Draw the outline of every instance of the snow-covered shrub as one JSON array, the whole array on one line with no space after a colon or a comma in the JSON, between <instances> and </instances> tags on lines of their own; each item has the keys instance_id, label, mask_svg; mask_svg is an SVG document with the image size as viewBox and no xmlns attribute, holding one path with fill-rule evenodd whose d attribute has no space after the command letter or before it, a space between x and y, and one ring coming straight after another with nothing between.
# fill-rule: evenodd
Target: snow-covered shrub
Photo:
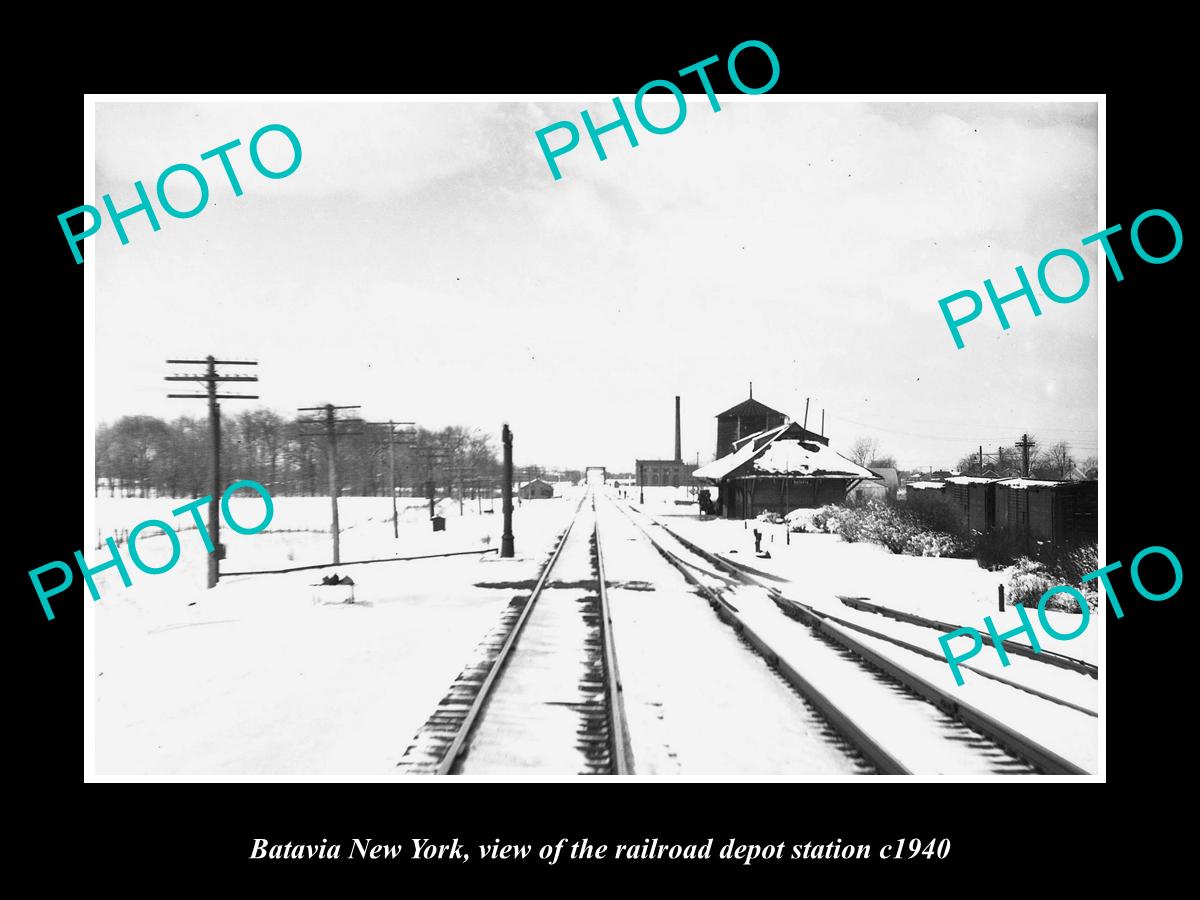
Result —
<instances>
[{"instance_id":1,"label":"snow-covered shrub","mask_svg":"<svg viewBox=\"0 0 1200 900\"><path fill-rule=\"evenodd\" d=\"M956 535L969 542L970 536L960 509L953 501L945 497L933 497L921 505L908 507L909 512L926 530Z\"/></svg>"},{"instance_id":2,"label":"snow-covered shrub","mask_svg":"<svg viewBox=\"0 0 1200 900\"><path fill-rule=\"evenodd\" d=\"M969 538L960 534L932 529L913 511L875 498L852 506L828 505L815 509L800 509L792 511L787 517L790 529L795 532L822 532L840 535L847 542L868 542L880 544L896 554L961 558L969 556L972 548Z\"/></svg>"},{"instance_id":3,"label":"snow-covered shrub","mask_svg":"<svg viewBox=\"0 0 1200 900\"><path fill-rule=\"evenodd\" d=\"M1081 584L1084 577L1100 568L1097 543L1087 543L1063 548L1056 553L1050 566L1064 578L1062 583L1077 586ZM1093 580L1085 586L1094 587L1097 581Z\"/></svg>"},{"instance_id":4,"label":"snow-covered shrub","mask_svg":"<svg viewBox=\"0 0 1200 900\"><path fill-rule=\"evenodd\" d=\"M839 513L843 512L846 508L835 505L825 505L818 509L812 516L812 522L815 528L827 533L836 533L836 520ZM834 520L831 526L830 519Z\"/></svg>"},{"instance_id":5,"label":"snow-covered shrub","mask_svg":"<svg viewBox=\"0 0 1200 900\"><path fill-rule=\"evenodd\" d=\"M842 508L827 519L827 528L831 533L835 532L841 536L844 541L851 542L868 539L867 531L869 527L870 517L869 511L855 508Z\"/></svg>"},{"instance_id":6,"label":"snow-covered shrub","mask_svg":"<svg viewBox=\"0 0 1200 900\"><path fill-rule=\"evenodd\" d=\"M909 555L933 557L968 558L971 554L970 545L957 536L941 532L921 530L914 534L903 552Z\"/></svg>"},{"instance_id":7,"label":"snow-covered shrub","mask_svg":"<svg viewBox=\"0 0 1200 900\"><path fill-rule=\"evenodd\" d=\"M836 530L828 527L828 519L836 512L842 511L844 507L828 505L818 508L799 508L792 511L785 517L790 530L794 532L804 533L809 532L814 533L823 532L828 533Z\"/></svg>"},{"instance_id":8,"label":"snow-covered shrub","mask_svg":"<svg viewBox=\"0 0 1200 900\"><path fill-rule=\"evenodd\" d=\"M796 533L806 533L810 531L817 531L820 529L815 528L812 521L812 510L798 509L790 512L785 518L789 531Z\"/></svg>"},{"instance_id":9,"label":"snow-covered shrub","mask_svg":"<svg viewBox=\"0 0 1200 900\"><path fill-rule=\"evenodd\" d=\"M826 530L841 535L846 542L866 541L879 544L898 554L944 557L965 557L971 554L971 542L965 535L929 528L921 516L912 511L877 500L855 507L830 507L824 517L814 514L813 523L823 521Z\"/></svg>"},{"instance_id":10,"label":"snow-covered shrub","mask_svg":"<svg viewBox=\"0 0 1200 900\"><path fill-rule=\"evenodd\" d=\"M1082 586L1077 580L1072 584L1062 572L1057 572L1043 562L1022 556L1015 564L1006 587L1006 598L1014 605L1036 608L1045 592L1056 586L1068 585L1081 591L1087 601L1090 609L1095 610L1099 603L1094 581ZM1063 593L1052 596L1047 602L1047 609L1078 613L1078 602L1069 594Z\"/></svg>"},{"instance_id":11,"label":"snow-covered shrub","mask_svg":"<svg viewBox=\"0 0 1200 900\"><path fill-rule=\"evenodd\" d=\"M873 501L861 510L864 521L863 530L863 539L887 547L892 553L903 554L918 531L918 527L912 516L896 508L877 501Z\"/></svg>"}]
</instances>

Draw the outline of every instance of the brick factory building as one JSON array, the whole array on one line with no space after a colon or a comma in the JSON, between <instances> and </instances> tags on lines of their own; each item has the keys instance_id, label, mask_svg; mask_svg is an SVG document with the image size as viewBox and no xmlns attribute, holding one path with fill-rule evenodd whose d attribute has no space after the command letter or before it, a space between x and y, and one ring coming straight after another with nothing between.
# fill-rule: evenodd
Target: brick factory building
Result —
<instances>
[{"instance_id":1,"label":"brick factory building","mask_svg":"<svg viewBox=\"0 0 1200 900\"><path fill-rule=\"evenodd\" d=\"M641 486L693 486L700 483L692 474L695 464L683 462L682 455L680 411L680 396L675 396L675 457L671 459L636 459L636 483Z\"/></svg>"}]
</instances>

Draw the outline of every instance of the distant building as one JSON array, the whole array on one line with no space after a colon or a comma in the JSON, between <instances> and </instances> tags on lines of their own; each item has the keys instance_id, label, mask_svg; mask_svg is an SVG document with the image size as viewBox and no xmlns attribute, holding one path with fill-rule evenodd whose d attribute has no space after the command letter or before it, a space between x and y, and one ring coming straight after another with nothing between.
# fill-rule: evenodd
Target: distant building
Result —
<instances>
[{"instance_id":1,"label":"distant building","mask_svg":"<svg viewBox=\"0 0 1200 900\"><path fill-rule=\"evenodd\" d=\"M697 483L696 479L691 475L696 465L678 460L637 460L637 484L644 486L690 486Z\"/></svg>"},{"instance_id":2,"label":"distant building","mask_svg":"<svg viewBox=\"0 0 1200 900\"><path fill-rule=\"evenodd\" d=\"M719 459L731 453L735 442L749 435L772 429L782 425L787 421L787 417L782 413L754 400L751 385L750 398L717 415L717 437L715 459Z\"/></svg>"},{"instance_id":3,"label":"distant building","mask_svg":"<svg viewBox=\"0 0 1200 900\"><path fill-rule=\"evenodd\" d=\"M541 499L548 499L554 497L554 489L552 485L538 478L531 481L521 486L518 490L518 495L522 500Z\"/></svg>"},{"instance_id":4,"label":"distant building","mask_svg":"<svg viewBox=\"0 0 1200 900\"><path fill-rule=\"evenodd\" d=\"M764 512L786 513L797 508L810 508L843 501L850 490L863 480L882 481L879 475L843 456L829 446L829 440L793 422L746 435L732 442L731 452L696 470L695 476L718 486L717 509L726 518L753 518Z\"/></svg>"},{"instance_id":5,"label":"distant building","mask_svg":"<svg viewBox=\"0 0 1200 900\"><path fill-rule=\"evenodd\" d=\"M871 467L870 470L880 477L880 481L862 481L851 490L851 495L864 499L878 499L896 498L899 488L899 477L898 472L895 468L887 467Z\"/></svg>"},{"instance_id":6,"label":"distant building","mask_svg":"<svg viewBox=\"0 0 1200 900\"><path fill-rule=\"evenodd\" d=\"M675 459L636 459L636 483L642 486L692 486L700 483L692 474L695 466L682 460L681 426L680 419L680 396L675 396Z\"/></svg>"}]
</instances>

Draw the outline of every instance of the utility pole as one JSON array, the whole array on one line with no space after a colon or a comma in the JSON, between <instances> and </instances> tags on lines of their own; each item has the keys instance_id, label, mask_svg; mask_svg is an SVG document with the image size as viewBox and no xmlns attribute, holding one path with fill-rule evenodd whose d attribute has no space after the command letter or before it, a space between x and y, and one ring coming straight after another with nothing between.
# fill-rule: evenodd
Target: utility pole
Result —
<instances>
[{"instance_id":1,"label":"utility pole","mask_svg":"<svg viewBox=\"0 0 1200 900\"><path fill-rule=\"evenodd\" d=\"M984 471L984 466L983 449L981 444L979 447L979 470L981 476Z\"/></svg>"},{"instance_id":2,"label":"utility pole","mask_svg":"<svg viewBox=\"0 0 1200 900\"><path fill-rule=\"evenodd\" d=\"M319 419L312 417L303 417L299 419L300 424L314 427L320 430L301 433L305 436L324 436L327 440L328 461L332 516L331 521L331 529L333 545L333 565L340 565L340 530L338 510L338 502L339 486L337 476L337 437L362 434L361 431L338 431L338 425L349 424L347 420L336 420L336 410L362 408L358 405L340 406L327 404L321 407L298 408L298 411L324 412L324 416Z\"/></svg>"},{"instance_id":3,"label":"utility pole","mask_svg":"<svg viewBox=\"0 0 1200 900\"><path fill-rule=\"evenodd\" d=\"M445 448L440 446L427 447L426 460L426 473L428 477L425 483L425 488L429 505L429 514L431 520L436 514L436 479L432 476L435 469L441 470L447 466L447 460L445 454ZM447 486L452 487L452 474L447 481Z\"/></svg>"},{"instance_id":4,"label":"utility pole","mask_svg":"<svg viewBox=\"0 0 1200 900\"><path fill-rule=\"evenodd\" d=\"M393 523L394 537L398 539L398 513L396 499L395 458L395 448L398 443L407 447L410 442L397 442L395 429L396 425L413 426L415 422L395 422L391 420L385 422L368 422L364 424L371 426L388 426L389 476L389 483L393 513Z\"/></svg>"},{"instance_id":5,"label":"utility pole","mask_svg":"<svg viewBox=\"0 0 1200 900\"><path fill-rule=\"evenodd\" d=\"M1029 464L1030 450L1037 445L1035 441L1030 440L1028 434L1023 434L1021 441L1016 442L1016 446L1021 448L1022 454L1022 477L1029 478Z\"/></svg>"},{"instance_id":6,"label":"utility pole","mask_svg":"<svg viewBox=\"0 0 1200 900\"><path fill-rule=\"evenodd\" d=\"M809 409L810 398L806 397L806 401L804 419L802 427L806 430L807 426L807 420Z\"/></svg>"},{"instance_id":7,"label":"utility pole","mask_svg":"<svg viewBox=\"0 0 1200 900\"><path fill-rule=\"evenodd\" d=\"M825 436L825 411L822 407L821 416L821 432L822 436Z\"/></svg>"},{"instance_id":8,"label":"utility pole","mask_svg":"<svg viewBox=\"0 0 1200 900\"><path fill-rule=\"evenodd\" d=\"M506 422L502 429L503 459L503 498L502 502L503 522L503 528L500 557L509 558L514 557L514 537L512 531L512 496L513 464L512 453L513 435Z\"/></svg>"},{"instance_id":9,"label":"utility pole","mask_svg":"<svg viewBox=\"0 0 1200 900\"><path fill-rule=\"evenodd\" d=\"M464 514L465 483L465 474L470 473L473 477L476 467L457 465L448 467L450 487L453 488L454 476L457 475L459 488L458 495L460 506L460 517Z\"/></svg>"},{"instance_id":10,"label":"utility pole","mask_svg":"<svg viewBox=\"0 0 1200 900\"><path fill-rule=\"evenodd\" d=\"M202 375L177 375L164 377L168 381L183 381L204 382L208 390L204 394L167 394L168 398L195 399L207 399L209 409L211 448L211 497L209 505L208 528L210 540L214 549L209 555L207 570L207 588L214 588L219 580L219 561L225 556L225 549L219 539L219 504L222 493L220 470L220 410L219 399L259 399L258 395L232 394L217 394L217 382L258 382L257 376L221 375L216 372L216 365L257 365L257 361L233 361L217 360L210 354L203 360L166 360L168 365L206 365L206 372Z\"/></svg>"}]
</instances>

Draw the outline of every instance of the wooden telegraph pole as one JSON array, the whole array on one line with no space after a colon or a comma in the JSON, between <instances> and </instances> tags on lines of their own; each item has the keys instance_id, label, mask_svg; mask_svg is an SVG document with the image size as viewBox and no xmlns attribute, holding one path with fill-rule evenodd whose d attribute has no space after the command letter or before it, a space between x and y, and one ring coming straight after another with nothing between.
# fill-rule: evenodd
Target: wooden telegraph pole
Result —
<instances>
[{"instance_id":1,"label":"wooden telegraph pole","mask_svg":"<svg viewBox=\"0 0 1200 900\"><path fill-rule=\"evenodd\" d=\"M329 477L332 516L331 529L333 544L333 565L340 565L340 530L338 508L339 487L336 468L337 456L336 445L338 436L346 436L363 433L359 431L339 431L337 426L359 421L357 420L336 420L336 410L347 409L359 409L359 405L339 406L328 404L322 407L298 408L298 411L324 412L323 418L302 417L298 420L300 424L315 427L317 431L301 432L302 436L324 436L327 440Z\"/></svg>"},{"instance_id":2,"label":"wooden telegraph pole","mask_svg":"<svg viewBox=\"0 0 1200 900\"><path fill-rule=\"evenodd\" d=\"M205 382L207 390L202 394L167 394L168 398L191 399L207 399L209 410L211 449L210 469L211 475L211 497L209 505L208 530L213 549L208 558L207 588L214 588L219 580L219 561L225 556L225 548L220 542L219 504L222 493L220 470L220 408L219 399L259 399L258 395L217 393L217 382L258 382L257 376L221 375L217 373L216 366L245 365L257 365L257 361L237 361L217 360L211 354L202 360L189 360L173 359L165 361L170 365L205 365L206 370L204 375L176 375L164 377L168 381Z\"/></svg>"},{"instance_id":3,"label":"wooden telegraph pole","mask_svg":"<svg viewBox=\"0 0 1200 900\"><path fill-rule=\"evenodd\" d=\"M1037 443L1031 440L1027 434L1023 434L1021 441L1016 442L1016 446L1020 448L1022 452L1022 477L1029 478L1029 473L1030 451Z\"/></svg>"},{"instance_id":4,"label":"wooden telegraph pole","mask_svg":"<svg viewBox=\"0 0 1200 900\"><path fill-rule=\"evenodd\" d=\"M411 442L395 440L397 436L405 436L402 434L398 435L394 428L398 425L405 426L414 426L415 422L395 422L391 420L385 422L369 422L364 424L372 426L388 426L389 472L389 484L393 514L393 523L394 537L398 539L398 513L396 499L396 493L395 448L398 444L404 446L411 446Z\"/></svg>"}]
</instances>

